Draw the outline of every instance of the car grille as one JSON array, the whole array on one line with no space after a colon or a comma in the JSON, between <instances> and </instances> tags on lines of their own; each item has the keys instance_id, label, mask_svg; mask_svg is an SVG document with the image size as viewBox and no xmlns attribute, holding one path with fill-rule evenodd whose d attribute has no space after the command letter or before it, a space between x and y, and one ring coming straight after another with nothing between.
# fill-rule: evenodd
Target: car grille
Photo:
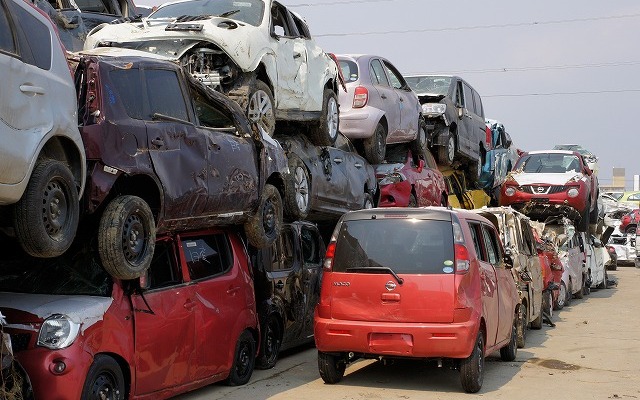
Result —
<instances>
[{"instance_id":1,"label":"car grille","mask_svg":"<svg viewBox=\"0 0 640 400\"><path fill-rule=\"evenodd\" d=\"M560 193L566 191L566 186L550 185L525 185L519 187L519 190L531 194L553 194Z\"/></svg>"},{"instance_id":2,"label":"car grille","mask_svg":"<svg viewBox=\"0 0 640 400\"><path fill-rule=\"evenodd\" d=\"M10 334L12 346L12 351L17 352L22 351L27 349L31 338L31 334L25 333L18 334Z\"/></svg>"}]
</instances>

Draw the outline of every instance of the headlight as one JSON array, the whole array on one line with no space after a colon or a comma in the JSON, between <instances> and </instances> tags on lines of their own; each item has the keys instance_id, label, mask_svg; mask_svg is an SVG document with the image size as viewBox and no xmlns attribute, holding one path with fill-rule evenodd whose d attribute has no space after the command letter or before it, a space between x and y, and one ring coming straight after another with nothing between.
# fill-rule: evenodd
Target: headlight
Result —
<instances>
[{"instance_id":1,"label":"headlight","mask_svg":"<svg viewBox=\"0 0 640 400\"><path fill-rule=\"evenodd\" d=\"M37 342L37 345L49 348L50 349L61 349L70 346L75 340L79 332L80 324L71 321L67 316L56 314L46 319L40 329Z\"/></svg>"},{"instance_id":2,"label":"headlight","mask_svg":"<svg viewBox=\"0 0 640 400\"><path fill-rule=\"evenodd\" d=\"M506 188L505 193L508 196L512 196L516 193L516 189L515 188L510 186Z\"/></svg>"},{"instance_id":3,"label":"headlight","mask_svg":"<svg viewBox=\"0 0 640 400\"><path fill-rule=\"evenodd\" d=\"M579 194L579 190L576 188L570 188L567 193L568 197L574 198L578 196Z\"/></svg>"},{"instance_id":4,"label":"headlight","mask_svg":"<svg viewBox=\"0 0 640 400\"><path fill-rule=\"evenodd\" d=\"M382 186L386 185L395 184L403 181L407 178L402 174L398 172L397 172L386 175L383 179L379 180L379 185Z\"/></svg>"},{"instance_id":5,"label":"headlight","mask_svg":"<svg viewBox=\"0 0 640 400\"><path fill-rule=\"evenodd\" d=\"M434 103L424 103L426 104L422 104L422 108L423 114L427 115L428 116L438 116L444 114L446 110L446 104Z\"/></svg>"}]
</instances>

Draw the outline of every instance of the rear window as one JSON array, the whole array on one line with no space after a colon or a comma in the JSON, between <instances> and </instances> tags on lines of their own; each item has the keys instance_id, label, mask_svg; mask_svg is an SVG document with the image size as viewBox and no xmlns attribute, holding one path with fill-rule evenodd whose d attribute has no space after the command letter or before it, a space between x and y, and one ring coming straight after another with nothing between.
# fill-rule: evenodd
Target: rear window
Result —
<instances>
[{"instance_id":1,"label":"rear window","mask_svg":"<svg viewBox=\"0 0 640 400\"><path fill-rule=\"evenodd\" d=\"M346 82L352 82L357 81L359 76L358 73L358 67L356 63L352 61L348 60L339 60L339 65L343 75Z\"/></svg>"},{"instance_id":2,"label":"rear window","mask_svg":"<svg viewBox=\"0 0 640 400\"><path fill-rule=\"evenodd\" d=\"M333 271L338 272L361 272L366 268L389 267L397 274L438 274L452 272L454 255L452 225L450 221L408 219L404 220L395 219L393 220L368 220L346 221L342 224L338 235L333 266Z\"/></svg>"}]
</instances>

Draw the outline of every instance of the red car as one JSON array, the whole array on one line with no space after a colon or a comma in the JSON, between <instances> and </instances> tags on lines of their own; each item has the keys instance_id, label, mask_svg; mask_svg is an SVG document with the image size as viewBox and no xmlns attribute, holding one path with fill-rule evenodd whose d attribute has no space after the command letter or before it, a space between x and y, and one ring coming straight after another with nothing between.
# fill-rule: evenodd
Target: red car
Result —
<instances>
[{"instance_id":1,"label":"red car","mask_svg":"<svg viewBox=\"0 0 640 400\"><path fill-rule=\"evenodd\" d=\"M635 209L628 213L624 215L620 220L619 230L624 233L628 235L629 234L635 234L637 227L640 221L640 209Z\"/></svg>"},{"instance_id":2,"label":"red car","mask_svg":"<svg viewBox=\"0 0 640 400\"><path fill-rule=\"evenodd\" d=\"M598 217L598 182L596 176L587 165L582 155L578 152L557 150L524 152L519 158L513 170L502 185L499 201L500 205L509 205L533 219L546 219L547 217L564 215L576 223L578 230L584 232L588 231L589 223L596 224Z\"/></svg>"},{"instance_id":3,"label":"red car","mask_svg":"<svg viewBox=\"0 0 640 400\"><path fill-rule=\"evenodd\" d=\"M230 385L244 384L250 379L254 366L259 334L253 283L244 244L234 232L210 231L161 237L157 241L152 265L143 278L126 281L114 280L99 263L95 251L84 245L78 245L66 254L43 265L38 259L19 259L14 262L3 261L0 277L0 311L9 323L3 329L11 336L14 355L29 376L35 399L164 399L223 379Z\"/></svg>"},{"instance_id":4,"label":"red car","mask_svg":"<svg viewBox=\"0 0 640 400\"><path fill-rule=\"evenodd\" d=\"M451 366L459 369L462 387L467 392L477 392L482 387L485 356L499 349L502 360L514 361L517 350L516 340L518 300L517 289L495 228L485 217L463 210L452 210L439 207L421 208L379 208L349 212L339 220L327 249L322 278L320 300L315 310L314 327L320 376L327 383L337 383L343 378L347 364L361 358L403 358L443 360Z\"/></svg>"},{"instance_id":5,"label":"red car","mask_svg":"<svg viewBox=\"0 0 640 400\"><path fill-rule=\"evenodd\" d=\"M549 299L548 294L543 295L543 308L551 317L553 309L559 309L557 306L559 297L566 298L566 288L562 283L562 276L564 268L553 243L543 240L540 236L537 230L533 230L537 245L536 246L543 272L543 284L547 294L550 291L551 296Z\"/></svg>"},{"instance_id":6,"label":"red car","mask_svg":"<svg viewBox=\"0 0 640 400\"><path fill-rule=\"evenodd\" d=\"M438 169L435 160L430 152L425 149L423 156L414 156L406 144L388 145L386 153L386 163L375 165L376 175L380 192L378 207L414 207L448 205L448 195L442 173Z\"/></svg>"}]
</instances>

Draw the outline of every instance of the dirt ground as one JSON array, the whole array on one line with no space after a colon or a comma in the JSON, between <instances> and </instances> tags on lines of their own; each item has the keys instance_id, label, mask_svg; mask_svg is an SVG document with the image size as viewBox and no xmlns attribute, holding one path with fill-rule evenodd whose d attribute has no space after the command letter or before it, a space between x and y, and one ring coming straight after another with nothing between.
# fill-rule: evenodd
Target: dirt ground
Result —
<instances>
[{"instance_id":1,"label":"dirt ground","mask_svg":"<svg viewBox=\"0 0 640 400\"><path fill-rule=\"evenodd\" d=\"M477 395L469 395L462 392L457 371L408 361L386 366L371 360L356 362L348 367L344 379L337 385L325 385L319 376L315 348L309 347L284 354L272 370L255 371L250 382L241 387L212 386L178 397L182 399L223 399L227 400L266 399L326 400L335 399L467 399L471 396L495 399L640 399L640 294L640 270L629 265L608 273L618 281L618 287L595 291L581 300L574 299L570 306L552 316L556 328L545 325L540 331L529 330L526 347L518 350L516 361L502 363L497 353L487 359L484 385Z\"/></svg>"}]
</instances>

